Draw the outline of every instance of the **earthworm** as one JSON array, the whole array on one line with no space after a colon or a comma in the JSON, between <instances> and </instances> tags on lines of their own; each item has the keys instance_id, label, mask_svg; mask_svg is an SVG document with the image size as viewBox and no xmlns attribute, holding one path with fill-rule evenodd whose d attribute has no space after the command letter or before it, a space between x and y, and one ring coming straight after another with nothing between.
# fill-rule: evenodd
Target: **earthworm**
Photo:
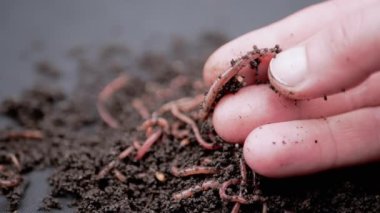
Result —
<instances>
[{"instance_id":1,"label":"earthworm","mask_svg":"<svg viewBox=\"0 0 380 213\"><path fill-rule=\"evenodd\" d=\"M153 117L145 121L144 122L138 129L147 130L147 133L149 133L149 129L154 126L157 125L163 129L165 133L169 133L170 131L170 127L169 123L166 119L161 117L153 116ZM149 135L151 134L146 134Z\"/></svg>"},{"instance_id":2,"label":"earthworm","mask_svg":"<svg viewBox=\"0 0 380 213\"><path fill-rule=\"evenodd\" d=\"M214 105L219 93L220 93L226 83L228 82L242 70L245 68L250 66L256 69L258 68L253 66L251 62L253 62L258 59L264 55L270 54L274 55L280 51L279 45L277 45L269 51L266 49L261 50L254 46L254 50L250 51L245 55L236 60L232 60L231 63L232 66L218 76L216 80L214 81L206 95L202 104L202 108L200 112L200 117L202 120L206 120Z\"/></svg>"},{"instance_id":3,"label":"earthworm","mask_svg":"<svg viewBox=\"0 0 380 213\"><path fill-rule=\"evenodd\" d=\"M153 133L153 126L150 126L145 129L145 133L146 137L148 137L152 135Z\"/></svg>"},{"instance_id":4,"label":"earthworm","mask_svg":"<svg viewBox=\"0 0 380 213\"><path fill-rule=\"evenodd\" d=\"M268 207L266 203L263 203L262 212L263 213L267 213L268 211Z\"/></svg>"},{"instance_id":5,"label":"earthworm","mask_svg":"<svg viewBox=\"0 0 380 213\"><path fill-rule=\"evenodd\" d=\"M113 160L110 162L105 166L101 170L96 177L97 179L101 179L105 177L116 165L118 162L124 159L129 156L134 149L134 147L133 146L129 146L129 147L125 149L118 155L117 159Z\"/></svg>"},{"instance_id":6,"label":"earthworm","mask_svg":"<svg viewBox=\"0 0 380 213\"><path fill-rule=\"evenodd\" d=\"M0 173L5 176L13 176L14 174L15 173L7 169L5 165L0 165Z\"/></svg>"},{"instance_id":7,"label":"earthworm","mask_svg":"<svg viewBox=\"0 0 380 213\"><path fill-rule=\"evenodd\" d=\"M192 110L197 107L201 107L200 106L203 100L204 95L198 95L194 97L186 97L171 101L161 106L157 112L158 114L162 114L168 111L170 111L173 105L177 106L178 109L184 112L187 112Z\"/></svg>"},{"instance_id":8,"label":"earthworm","mask_svg":"<svg viewBox=\"0 0 380 213\"><path fill-rule=\"evenodd\" d=\"M12 188L18 185L19 185L22 180L23 179L19 176L16 176L11 179L0 179L0 188Z\"/></svg>"},{"instance_id":9,"label":"earthworm","mask_svg":"<svg viewBox=\"0 0 380 213\"><path fill-rule=\"evenodd\" d=\"M192 87L194 91L200 91L204 89L205 88L205 84L204 83L202 78L202 80L200 79L196 80L195 79L192 83Z\"/></svg>"},{"instance_id":10,"label":"earthworm","mask_svg":"<svg viewBox=\"0 0 380 213\"><path fill-rule=\"evenodd\" d=\"M15 154L11 153L10 155L9 153L9 156L11 160L15 167L16 167L17 171L21 171L21 165Z\"/></svg>"},{"instance_id":11,"label":"earthworm","mask_svg":"<svg viewBox=\"0 0 380 213\"><path fill-rule=\"evenodd\" d=\"M225 201L234 202L242 204L249 204L258 201L263 201L265 200L261 197L257 195L253 195L248 198L244 198L243 196L239 195L227 195L226 192L227 188L231 185L241 184L241 179L231 179L224 182L219 189L219 194L221 199Z\"/></svg>"},{"instance_id":12,"label":"earthworm","mask_svg":"<svg viewBox=\"0 0 380 213\"><path fill-rule=\"evenodd\" d=\"M201 160L201 165L206 165L211 163L214 161L210 158L206 157Z\"/></svg>"},{"instance_id":13,"label":"earthworm","mask_svg":"<svg viewBox=\"0 0 380 213\"><path fill-rule=\"evenodd\" d=\"M220 183L214 180L209 180L197 185L196 185L184 190L173 194L173 196L172 196L175 201L179 201L184 199L192 197L194 194L202 191L206 191L211 189L215 189L220 187Z\"/></svg>"},{"instance_id":14,"label":"earthworm","mask_svg":"<svg viewBox=\"0 0 380 213\"><path fill-rule=\"evenodd\" d=\"M132 151L134 150L134 146L129 146L129 147L123 150L118 156L118 160L122 160L129 156Z\"/></svg>"},{"instance_id":15,"label":"earthworm","mask_svg":"<svg viewBox=\"0 0 380 213\"><path fill-rule=\"evenodd\" d=\"M141 145L139 141L138 140L134 140L132 143L134 148L137 150L139 150L141 147Z\"/></svg>"},{"instance_id":16,"label":"earthworm","mask_svg":"<svg viewBox=\"0 0 380 213\"><path fill-rule=\"evenodd\" d=\"M231 213L238 213L240 209L241 204L237 202L234 204L233 210L232 208Z\"/></svg>"},{"instance_id":17,"label":"earthworm","mask_svg":"<svg viewBox=\"0 0 380 213\"><path fill-rule=\"evenodd\" d=\"M189 125L190 125L193 131L197 141L199 144L201 146L206 149L211 150L219 149L220 147L220 146L210 143L206 142L201 135L198 127L194 120L182 113L181 113L176 105L172 105L171 110L171 112L175 117Z\"/></svg>"},{"instance_id":18,"label":"earthworm","mask_svg":"<svg viewBox=\"0 0 380 213\"><path fill-rule=\"evenodd\" d=\"M177 76L171 80L169 84L169 88L167 89L173 90L177 90L182 87L186 85L189 82L189 78L185 75L179 75Z\"/></svg>"},{"instance_id":19,"label":"earthworm","mask_svg":"<svg viewBox=\"0 0 380 213\"><path fill-rule=\"evenodd\" d=\"M246 186L247 180L247 172L245 163L242 157L240 160L240 167L241 177L242 177L240 185L239 196L243 196L243 194L242 189L245 184ZM231 213L238 213L240 209L241 204L238 202L237 201L234 205L233 209L232 209Z\"/></svg>"},{"instance_id":20,"label":"earthworm","mask_svg":"<svg viewBox=\"0 0 380 213\"><path fill-rule=\"evenodd\" d=\"M159 129L148 137L145 141L141 147L138 151L135 158L137 160L143 159L141 158L148 152L150 148L161 136L163 131L160 129Z\"/></svg>"},{"instance_id":21,"label":"earthworm","mask_svg":"<svg viewBox=\"0 0 380 213\"><path fill-rule=\"evenodd\" d=\"M183 177L197 175L215 174L220 172L220 170L214 167L197 166L193 166L188 168L180 169L174 165L171 168L171 174L177 177Z\"/></svg>"},{"instance_id":22,"label":"earthworm","mask_svg":"<svg viewBox=\"0 0 380 213\"><path fill-rule=\"evenodd\" d=\"M253 185L255 188L258 184L257 185L257 180L256 173L253 171L252 170L253 176L252 180L253 178Z\"/></svg>"},{"instance_id":23,"label":"earthworm","mask_svg":"<svg viewBox=\"0 0 380 213\"><path fill-rule=\"evenodd\" d=\"M117 162L116 160L113 160L110 162L105 166L103 168L98 174L96 177L97 180L98 178L98 180L103 178L116 166Z\"/></svg>"},{"instance_id":24,"label":"earthworm","mask_svg":"<svg viewBox=\"0 0 380 213\"><path fill-rule=\"evenodd\" d=\"M217 96L222 89L225 84L235 76L243 69L248 66L249 66L249 61L254 60L254 59L259 57L258 55L252 54L248 54L249 57L241 58L236 61L234 65L218 76L211 86L208 92L204 98L204 102L202 104L201 116L202 120L206 120L212 108L217 97Z\"/></svg>"},{"instance_id":25,"label":"earthworm","mask_svg":"<svg viewBox=\"0 0 380 213\"><path fill-rule=\"evenodd\" d=\"M236 202L242 204L246 204L250 203L246 199L239 195L227 195L226 192L227 188L231 185L239 184L241 183L241 179L231 179L222 183L222 185L219 189L219 194L221 198L222 199L226 201Z\"/></svg>"},{"instance_id":26,"label":"earthworm","mask_svg":"<svg viewBox=\"0 0 380 213\"><path fill-rule=\"evenodd\" d=\"M114 176L121 182L126 182L127 179L125 175L121 174L123 173L117 169L114 169L113 172Z\"/></svg>"},{"instance_id":27,"label":"earthworm","mask_svg":"<svg viewBox=\"0 0 380 213\"><path fill-rule=\"evenodd\" d=\"M143 119L148 119L149 117L149 111L146 107L141 99L135 98L134 100L133 98L132 105L139 114Z\"/></svg>"},{"instance_id":28,"label":"earthworm","mask_svg":"<svg viewBox=\"0 0 380 213\"><path fill-rule=\"evenodd\" d=\"M188 129L180 129L180 127L181 123L179 122L174 122L171 126L171 133L174 137L178 139L187 137L191 134L190 133Z\"/></svg>"},{"instance_id":29,"label":"earthworm","mask_svg":"<svg viewBox=\"0 0 380 213\"><path fill-rule=\"evenodd\" d=\"M239 165L240 164L241 180L241 185L246 185L247 183L247 171L245 161L244 162L243 158L241 158L240 161Z\"/></svg>"},{"instance_id":30,"label":"earthworm","mask_svg":"<svg viewBox=\"0 0 380 213\"><path fill-rule=\"evenodd\" d=\"M9 131L1 134L0 136L0 140L4 140L8 141L13 140L20 140L24 139L35 140L41 140L44 138L44 134L41 131L37 130L22 130L18 131L14 130L16 131Z\"/></svg>"},{"instance_id":31,"label":"earthworm","mask_svg":"<svg viewBox=\"0 0 380 213\"><path fill-rule=\"evenodd\" d=\"M98 112L100 116L105 123L112 128L119 128L120 125L118 121L112 117L112 116L106 108L105 106L105 102L116 92L124 87L127 83L129 79L129 78L126 74L122 74L105 86L103 90L99 93L98 97L97 106Z\"/></svg>"},{"instance_id":32,"label":"earthworm","mask_svg":"<svg viewBox=\"0 0 380 213\"><path fill-rule=\"evenodd\" d=\"M189 81L188 77L183 75L179 75L173 78L172 79L166 87L162 88L158 86L157 85L157 89L154 90L155 93L157 98L164 98L172 97L176 94L177 94L180 88L186 85Z\"/></svg>"}]
</instances>

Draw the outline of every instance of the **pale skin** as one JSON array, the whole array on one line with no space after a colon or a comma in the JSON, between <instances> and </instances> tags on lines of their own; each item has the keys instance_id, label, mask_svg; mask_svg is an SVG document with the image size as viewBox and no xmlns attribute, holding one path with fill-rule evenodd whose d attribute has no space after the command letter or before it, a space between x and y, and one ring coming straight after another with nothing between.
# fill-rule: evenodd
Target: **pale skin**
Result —
<instances>
[{"instance_id":1,"label":"pale skin","mask_svg":"<svg viewBox=\"0 0 380 213\"><path fill-rule=\"evenodd\" d=\"M367 163L380 160L380 4L379 0L331 0L309 7L273 24L246 34L222 46L210 56L204 67L204 80L209 85L216 77L230 66L231 59L241 56L255 45L262 47L272 47L278 43L283 50L276 58L264 63L260 70L260 77L268 77L271 83L282 95L275 94L267 85L252 85L254 74L250 69L241 71L249 85L235 94L226 96L217 104L212 120L217 133L228 142L237 143L244 143L244 157L249 167L260 174L269 177L283 177L310 174L330 169Z\"/></svg>"}]
</instances>

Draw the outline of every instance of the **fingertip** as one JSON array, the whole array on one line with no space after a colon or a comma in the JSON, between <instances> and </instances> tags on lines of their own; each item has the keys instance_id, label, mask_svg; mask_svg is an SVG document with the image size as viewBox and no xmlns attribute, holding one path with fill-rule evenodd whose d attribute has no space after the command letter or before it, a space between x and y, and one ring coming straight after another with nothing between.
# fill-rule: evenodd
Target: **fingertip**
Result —
<instances>
[{"instance_id":1,"label":"fingertip","mask_svg":"<svg viewBox=\"0 0 380 213\"><path fill-rule=\"evenodd\" d=\"M251 132L244 143L243 152L244 157L247 164L252 170L264 176L269 177L275 177L278 175L274 172L277 171L276 167L276 162L273 158L273 150L268 147L266 143L260 140L260 133L263 127L259 127Z\"/></svg>"},{"instance_id":2,"label":"fingertip","mask_svg":"<svg viewBox=\"0 0 380 213\"><path fill-rule=\"evenodd\" d=\"M320 158L319 145L312 141L305 141L301 138L307 138L307 134L301 136L299 122L284 122L282 123L270 124L258 127L249 134L244 144L243 153L248 166L254 171L266 177L278 178L301 175L309 174L320 170Z\"/></svg>"},{"instance_id":3,"label":"fingertip","mask_svg":"<svg viewBox=\"0 0 380 213\"><path fill-rule=\"evenodd\" d=\"M250 130L248 129L244 129L244 126L238 121L242 119L242 115L245 112L241 110L236 110L237 104L234 100L235 99L234 95L228 95L222 99L218 104L213 114L212 120L215 130L220 137L224 140L230 143L242 143L245 137Z\"/></svg>"},{"instance_id":4,"label":"fingertip","mask_svg":"<svg viewBox=\"0 0 380 213\"><path fill-rule=\"evenodd\" d=\"M254 171L261 175L268 177L275 178L279 178L291 176L295 175L299 172L295 162L299 159L297 154L294 150L293 144L287 140L281 139L273 130L270 125L265 125L257 128L250 133L246 140L244 144L243 151L244 157L246 161L248 166Z\"/></svg>"},{"instance_id":5,"label":"fingertip","mask_svg":"<svg viewBox=\"0 0 380 213\"><path fill-rule=\"evenodd\" d=\"M271 61L269 75L270 81L275 88L281 93L292 98L299 99L310 99L338 93L344 88L351 88L357 85L363 81L374 72L379 71L380 64L377 56L373 54L368 54L368 51L377 52L380 43L378 37L373 36L379 34L379 29L374 25L379 26L379 14L376 6L380 4L375 5L356 10L333 22L331 26L323 28L301 44L286 50L277 55L276 59ZM356 56L366 56L361 58L360 63L357 63Z\"/></svg>"},{"instance_id":6,"label":"fingertip","mask_svg":"<svg viewBox=\"0 0 380 213\"><path fill-rule=\"evenodd\" d=\"M303 96L302 90L300 90L300 86L307 77L308 64L307 61L306 50L304 46L298 46L284 51L280 53L274 58L270 61L268 69L268 77L270 82L279 92L287 97L299 99L305 98Z\"/></svg>"}]
</instances>

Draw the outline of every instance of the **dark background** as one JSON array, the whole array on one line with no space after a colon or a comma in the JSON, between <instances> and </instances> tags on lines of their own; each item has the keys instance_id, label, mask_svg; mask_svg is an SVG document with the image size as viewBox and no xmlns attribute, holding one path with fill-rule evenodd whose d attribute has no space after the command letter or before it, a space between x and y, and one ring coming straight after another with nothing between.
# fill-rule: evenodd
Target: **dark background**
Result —
<instances>
[{"instance_id":1,"label":"dark background","mask_svg":"<svg viewBox=\"0 0 380 213\"><path fill-rule=\"evenodd\" d=\"M92 50L108 44L125 44L135 53L151 50L158 51L167 47L171 38L179 36L189 39L195 38L205 31L218 31L232 38L280 19L304 7L319 1L314 0L269 0L265 1L253 0L242 0L238 1L228 0L163 0L159 1L103 0L1 0L0 4L0 101L7 97L17 95L24 89L30 87L36 83L36 79L34 67L35 63L42 60L48 60L58 67L63 71L62 85L68 92L75 81L75 65L67 56L67 52L74 47L80 46ZM30 184L26 192L21 212L35 212L40 204L44 194L48 192L48 186L46 180L50 171L37 171L30 175ZM0 211L6 210L6 200L0 196ZM5 125L6 121L0 119L0 127Z\"/></svg>"}]
</instances>

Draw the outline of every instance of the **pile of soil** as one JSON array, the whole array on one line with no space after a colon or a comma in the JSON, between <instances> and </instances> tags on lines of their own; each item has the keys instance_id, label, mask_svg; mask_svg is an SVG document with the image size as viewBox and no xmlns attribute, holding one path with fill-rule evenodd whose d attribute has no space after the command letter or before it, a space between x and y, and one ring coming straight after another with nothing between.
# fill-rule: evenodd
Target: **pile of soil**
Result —
<instances>
[{"instance_id":1,"label":"pile of soil","mask_svg":"<svg viewBox=\"0 0 380 213\"><path fill-rule=\"evenodd\" d=\"M226 41L225 37L216 33L208 33L203 35L196 41L175 40L166 52L135 55L125 47L117 46L108 46L100 51L95 58L86 57L85 53L73 51L72 56L78 65L78 82L72 93L66 94L56 86L47 84L25 91L20 97L7 99L0 104L1 115L16 121L0 132L0 165L13 173L24 176L34 170L52 168L54 172L49 179L52 190L42 201L41 210L58 209L62 206L57 198L69 197L74 200L70 205L80 212L230 212L234 203L221 201L218 190L208 190L195 193L192 197L177 201L172 199L173 194L208 180L214 180L220 182L240 177L239 163L242 157L242 146L225 143L217 136L208 123L197 123L202 127L204 136L215 139L222 147L217 150L206 150L198 145L192 132L186 140L181 140L169 134L164 134L160 139L141 160L135 160L136 151L115 165L116 170L121 172L124 179L117 178L112 171L99 179L98 174L105 166L118 157L119 153L128 147L133 146L133 141L145 139L145 132L137 128L145 121L132 105L133 100L139 99L151 113L167 102L185 97L193 97L207 91L201 80L201 70L208 55ZM276 180L255 176L255 188L247 188L245 193L254 193L265 198L266 208L270 212L298 211L321 212L380 212L380 200L379 165L371 165L364 167L347 169L320 174L315 176ZM106 107L120 124L120 128L112 128L102 121L96 108L97 96L105 85L121 74L127 75L129 79L125 87L115 93L108 102ZM183 177L175 177L171 172L174 161L181 169L203 164L222 170L221 173ZM1 192L9 201L9 210L16 210L27 187L27 181L25 177L16 187L2 187ZM38 73L58 80L61 75L58 69L44 61ZM37 130L44 135L40 137L16 137L8 133L25 130ZM259 202L241 206L240 212L263 212L263 202ZM175 118L167 112L164 117L170 122L175 122ZM227 192L235 195L238 189L232 187ZM254 179L254 174L248 170L248 180ZM188 125L182 124L181 130L191 130ZM0 179L10 178L0 171ZM12 160L12 156L17 158L19 166Z\"/></svg>"}]
</instances>

